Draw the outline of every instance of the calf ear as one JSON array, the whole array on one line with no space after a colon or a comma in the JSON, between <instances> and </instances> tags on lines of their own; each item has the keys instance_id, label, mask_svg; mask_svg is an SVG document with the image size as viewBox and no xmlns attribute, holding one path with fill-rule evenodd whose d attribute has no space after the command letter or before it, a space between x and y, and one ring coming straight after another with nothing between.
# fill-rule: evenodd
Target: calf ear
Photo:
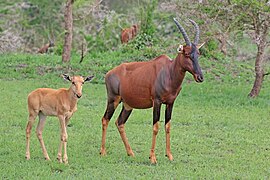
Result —
<instances>
[{"instance_id":1,"label":"calf ear","mask_svg":"<svg viewBox=\"0 0 270 180\"><path fill-rule=\"evenodd\" d=\"M91 81L94 77L95 76L90 76L86 77L84 81L87 82L87 81Z\"/></svg>"},{"instance_id":2,"label":"calf ear","mask_svg":"<svg viewBox=\"0 0 270 180\"><path fill-rule=\"evenodd\" d=\"M71 79L69 75L65 74L61 75L64 77L62 78L68 81L71 81Z\"/></svg>"}]
</instances>

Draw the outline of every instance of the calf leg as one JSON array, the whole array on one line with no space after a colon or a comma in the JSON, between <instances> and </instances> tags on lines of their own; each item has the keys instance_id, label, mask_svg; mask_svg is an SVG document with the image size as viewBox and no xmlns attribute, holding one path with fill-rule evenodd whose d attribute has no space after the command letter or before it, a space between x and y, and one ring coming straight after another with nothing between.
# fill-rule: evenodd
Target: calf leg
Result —
<instances>
[{"instance_id":1,"label":"calf leg","mask_svg":"<svg viewBox=\"0 0 270 180\"><path fill-rule=\"evenodd\" d=\"M42 132L44 128L46 120L46 116L44 114L40 113L39 114L39 121L38 125L36 129L36 133L40 143L44 157L46 160L50 160L50 159L47 152L43 139L42 134Z\"/></svg>"},{"instance_id":2,"label":"calf leg","mask_svg":"<svg viewBox=\"0 0 270 180\"><path fill-rule=\"evenodd\" d=\"M106 144L106 134L108 125L110 120L114 113L114 112L121 100L121 97L119 96L114 99L112 99L108 100L107 107L107 108L104 115L102 119L102 140L100 152L100 155L104 156L105 154L106 156L105 142Z\"/></svg>"},{"instance_id":3,"label":"calf leg","mask_svg":"<svg viewBox=\"0 0 270 180\"><path fill-rule=\"evenodd\" d=\"M121 137L126 149L126 151L129 157L130 156L134 156L134 154L128 142L128 139L127 139L124 127L124 125L132 111L132 109L130 108L125 108L125 105L124 105L120 114L116 122L115 123L117 127Z\"/></svg>"},{"instance_id":4,"label":"calf leg","mask_svg":"<svg viewBox=\"0 0 270 180\"><path fill-rule=\"evenodd\" d=\"M153 111L153 131L152 140L152 144L150 152L150 156L149 158L151 162L151 163L156 164L157 162L155 154L156 138L156 137L158 133L159 126L158 122L160 118L160 111L161 103L159 102L154 102Z\"/></svg>"},{"instance_id":5,"label":"calf leg","mask_svg":"<svg viewBox=\"0 0 270 180\"><path fill-rule=\"evenodd\" d=\"M64 115L59 115L58 118L59 118L61 133L61 139L58 151L58 154L57 158L60 163L62 163L62 147L64 147L64 157L63 162L66 164L68 164L67 149L67 143L68 135L67 135L65 119Z\"/></svg>"},{"instance_id":6,"label":"calf leg","mask_svg":"<svg viewBox=\"0 0 270 180\"><path fill-rule=\"evenodd\" d=\"M28 161L30 158L30 144L31 130L36 117L38 113L34 111L30 112L32 111L29 111L29 115L28 122L26 129L26 156L25 156Z\"/></svg>"},{"instance_id":7,"label":"calf leg","mask_svg":"<svg viewBox=\"0 0 270 180\"><path fill-rule=\"evenodd\" d=\"M57 158L58 162L62 163L63 162L62 157L62 151L63 143L61 139L60 138L60 142L58 150Z\"/></svg>"},{"instance_id":8,"label":"calf leg","mask_svg":"<svg viewBox=\"0 0 270 180\"><path fill-rule=\"evenodd\" d=\"M170 124L171 116L172 112L173 104L168 105L166 106L165 117L165 125L166 141L166 155L168 158L168 159L172 161L173 159L173 157L171 153L170 144Z\"/></svg>"},{"instance_id":9,"label":"calf leg","mask_svg":"<svg viewBox=\"0 0 270 180\"><path fill-rule=\"evenodd\" d=\"M67 140L66 143L62 144L64 145L64 151L63 162L67 164L68 163L67 148ZM68 136L67 133L67 126L71 117L70 115L70 117L66 117L65 119L65 123L66 135L66 141Z\"/></svg>"}]
</instances>

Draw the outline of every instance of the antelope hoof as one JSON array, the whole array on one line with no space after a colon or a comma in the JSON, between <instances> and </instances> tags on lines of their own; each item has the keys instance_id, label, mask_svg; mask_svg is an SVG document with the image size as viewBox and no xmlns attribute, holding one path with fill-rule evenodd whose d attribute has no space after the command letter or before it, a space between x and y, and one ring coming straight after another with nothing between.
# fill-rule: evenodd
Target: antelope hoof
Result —
<instances>
[{"instance_id":1,"label":"antelope hoof","mask_svg":"<svg viewBox=\"0 0 270 180\"><path fill-rule=\"evenodd\" d=\"M60 157L61 158L57 157L57 159L59 163L63 163L62 158Z\"/></svg>"},{"instance_id":2,"label":"antelope hoof","mask_svg":"<svg viewBox=\"0 0 270 180\"><path fill-rule=\"evenodd\" d=\"M155 156L153 155L149 157L149 158L151 162L151 164L157 164L157 161Z\"/></svg>"},{"instance_id":3,"label":"antelope hoof","mask_svg":"<svg viewBox=\"0 0 270 180\"><path fill-rule=\"evenodd\" d=\"M51 160L48 156L44 158L46 159L44 160L48 161L52 161Z\"/></svg>"},{"instance_id":4,"label":"antelope hoof","mask_svg":"<svg viewBox=\"0 0 270 180\"><path fill-rule=\"evenodd\" d=\"M68 165L66 164L68 164L68 160L66 159L67 160L63 160L64 164Z\"/></svg>"},{"instance_id":5,"label":"antelope hoof","mask_svg":"<svg viewBox=\"0 0 270 180\"><path fill-rule=\"evenodd\" d=\"M129 152L128 151L127 155L133 157L135 156L133 152L133 151Z\"/></svg>"},{"instance_id":6,"label":"antelope hoof","mask_svg":"<svg viewBox=\"0 0 270 180\"><path fill-rule=\"evenodd\" d=\"M101 149L100 151L100 155L103 156L107 155L106 154L106 150L105 149Z\"/></svg>"},{"instance_id":7,"label":"antelope hoof","mask_svg":"<svg viewBox=\"0 0 270 180\"><path fill-rule=\"evenodd\" d=\"M171 161L173 161L173 157L171 153L169 153L165 156Z\"/></svg>"},{"instance_id":8,"label":"antelope hoof","mask_svg":"<svg viewBox=\"0 0 270 180\"><path fill-rule=\"evenodd\" d=\"M27 159L25 160L30 160L30 154L26 154L25 158Z\"/></svg>"}]
</instances>

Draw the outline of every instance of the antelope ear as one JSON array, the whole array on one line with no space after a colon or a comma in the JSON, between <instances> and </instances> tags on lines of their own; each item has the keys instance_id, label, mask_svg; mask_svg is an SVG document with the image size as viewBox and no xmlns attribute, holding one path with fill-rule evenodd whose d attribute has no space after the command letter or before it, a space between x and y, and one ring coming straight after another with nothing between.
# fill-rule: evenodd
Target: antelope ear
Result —
<instances>
[{"instance_id":1,"label":"antelope ear","mask_svg":"<svg viewBox=\"0 0 270 180\"><path fill-rule=\"evenodd\" d=\"M89 76L85 78L84 82L90 81L95 77L93 76Z\"/></svg>"},{"instance_id":2,"label":"antelope ear","mask_svg":"<svg viewBox=\"0 0 270 180\"><path fill-rule=\"evenodd\" d=\"M65 74L62 75L64 80L71 81L71 79L69 75Z\"/></svg>"},{"instance_id":3,"label":"antelope ear","mask_svg":"<svg viewBox=\"0 0 270 180\"><path fill-rule=\"evenodd\" d=\"M177 47L177 51L180 53L183 52L183 45L180 44L178 48Z\"/></svg>"},{"instance_id":4,"label":"antelope ear","mask_svg":"<svg viewBox=\"0 0 270 180\"><path fill-rule=\"evenodd\" d=\"M204 41L204 43L197 45L197 49L200 49L205 43Z\"/></svg>"}]
</instances>

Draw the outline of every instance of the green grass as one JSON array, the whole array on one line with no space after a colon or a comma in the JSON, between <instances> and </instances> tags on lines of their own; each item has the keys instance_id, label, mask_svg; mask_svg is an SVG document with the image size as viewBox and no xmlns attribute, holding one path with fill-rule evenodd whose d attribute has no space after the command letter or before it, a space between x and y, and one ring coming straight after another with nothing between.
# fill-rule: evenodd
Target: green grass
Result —
<instances>
[{"instance_id":1,"label":"green grass","mask_svg":"<svg viewBox=\"0 0 270 180\"><path fill-rule=\"evenodd\" d=\"M241 63L234 66L230 63L216 62L211 67L212 61L202 61L205 72L206 80L203 84L196 84L189 75L183 84L183 88L175 103L172 116L171 145L174 161L170 162L165 156L164 107L162 109L159 134L157 140L156 152L158 165L151 165L148 158L151 145L152 131L152 110L134 110L126 124L126 133L136 157L128 157L114 122L119 113L120 107L116 112L109 126L107 134L107 156L100 157L99 152L101 141L101 121L106 105L106 94L104 84L98 84L102 79L102 72L94 83L85 83L83 91L83 95L78 104L78 110L71 119L68 129L68 147L69 165L59 164L56 159L58 147L60 140L59 123L57 117L48 117L43 135L46 147L52 162L46 162L43 157L38 139L35 134L36 121L32 131L30 151L31 157L30 161L25 161L25 129L27 122L27 94L38 87L48 87L57 88L70 86L58 76L63 72L90 74L110 67L109 57L105 57L106 66L98 58L92 62L100 63L100 66L88 65L91 58L85 60L84 65L79 65L74 62L62 68L59 56L6 55L1 58L0 82L1 98L0 118L1 122L0 131L0 178L5 179L118 179L196 179L200 178L211 179L270 179L270 148L269 129L270 123L269 119L270 100L269 95L270 81L266 77L260 96L255 99L248 99L247 95L251 87L252 72L246 64L243 68ZM36 68L46 66L54 70L39 74ZM28 70L16 69L18 64L26 64L29 68ZM234 76L239 70L243 74L236 78ZM116 60L115 64L120 63L120 60ZM212 74L215 70L218 76Z\"/></svg>"}]
</instances>

